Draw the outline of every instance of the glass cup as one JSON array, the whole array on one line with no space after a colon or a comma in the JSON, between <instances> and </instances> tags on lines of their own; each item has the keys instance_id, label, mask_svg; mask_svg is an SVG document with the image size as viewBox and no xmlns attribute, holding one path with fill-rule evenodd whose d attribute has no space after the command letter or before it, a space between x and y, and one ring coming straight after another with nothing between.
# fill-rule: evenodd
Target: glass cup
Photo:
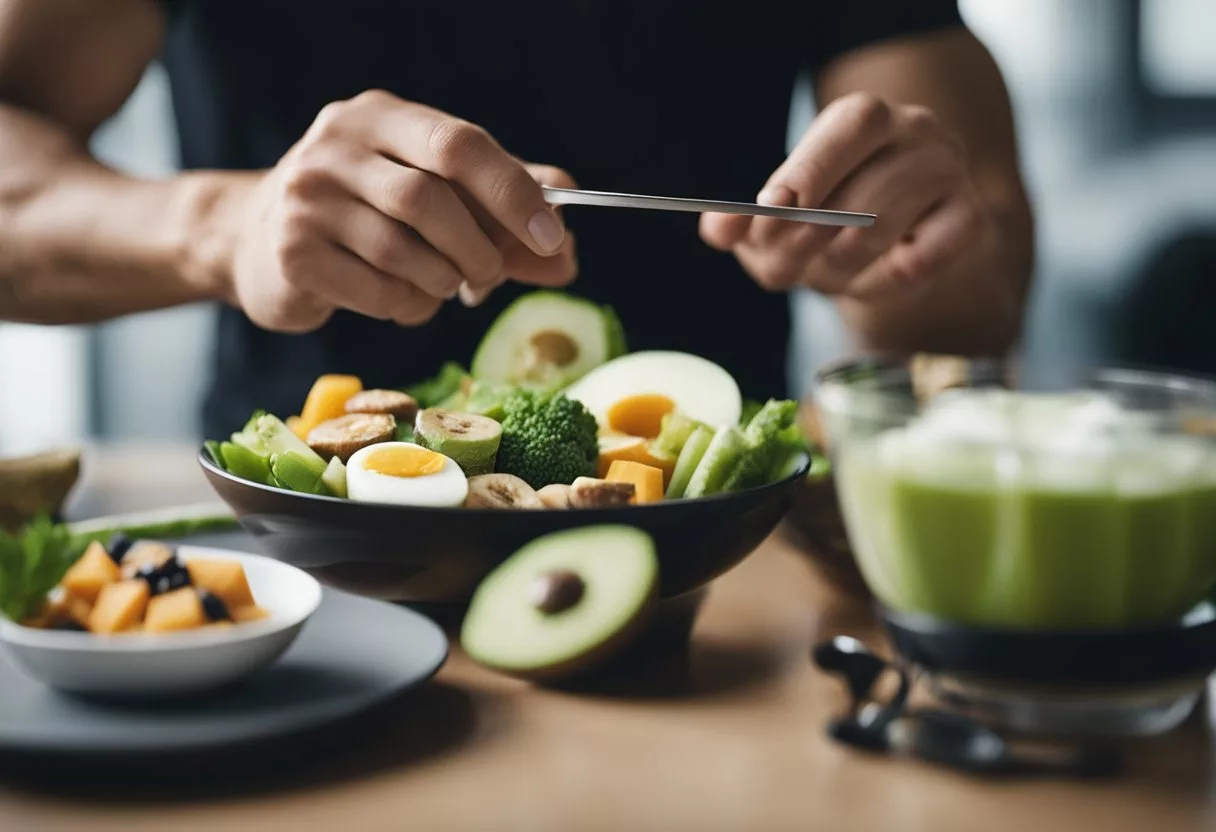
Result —
<instances>
[{"instance_id":1,"label":"glass cup","mask_svg":"<svg viewBox=\"0 0 1216 832\"><path fill-rule=\"evenodd\" d=\"M892 618L921 621L922 632L955 640L932 642L926 652L959 645L979 656L987 645L1025 645L1014 671L983 691L972 685L969 696L998 699L1007 722L1021 729L1069 729L1069 721L1089 718L1101 728L1155 730L1184 716L1207 669L1199 667L1184 681L1164 679L1157 701L1141 683L1134 707L1118 685L1108 686L1101 704L1092 684L1080 698L1070 691L1067 709L1052 710L1041 678L1015 695L1018 678L1047 653L1042 636L1109 640L1149 631L1168 634L1191 626L1216 587L1216 382L1162 372L1109 368L1090 369L1065 388L1035 388L1021 383L1014 363L941 358L940 363L867 357L830 366L817 373L814 395L849 541L859 569L890 628ZM984 659L985 670L1002 669L1001 661ZM976 682L963 673L948 681Z\"/></svg>"}]
</instances>

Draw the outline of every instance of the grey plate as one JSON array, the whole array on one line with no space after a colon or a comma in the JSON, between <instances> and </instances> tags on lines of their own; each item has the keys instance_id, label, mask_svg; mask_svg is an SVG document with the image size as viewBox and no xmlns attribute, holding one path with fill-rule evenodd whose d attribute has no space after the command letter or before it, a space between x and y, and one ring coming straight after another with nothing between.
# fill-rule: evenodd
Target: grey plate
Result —
<instances>
[{"instance_id":1,"label":"grey plate","mask_svg":"<svg viewBox=\"0 0 1216 832\"><path fill-rule=\"evenodd\" d=\"M0 649L0 751L30 753L134 755L207 751L230 745L269 740L302 732L362 713L428 680L445 662L450 645L442 630L428 619L411 610L326 589L321 606L280 661L239 685L202 697L170 703L119 704L84 699L58 693L20 672Z\"/></svg>"}]
</instances>

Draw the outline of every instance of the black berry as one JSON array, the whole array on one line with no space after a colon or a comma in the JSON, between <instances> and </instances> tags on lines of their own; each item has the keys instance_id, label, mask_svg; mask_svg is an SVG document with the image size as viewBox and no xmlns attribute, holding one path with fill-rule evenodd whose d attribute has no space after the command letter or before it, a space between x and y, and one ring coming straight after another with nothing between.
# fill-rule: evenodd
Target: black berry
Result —
<instances>
[{"instance_id":1,"label":"black berry","mask_svg":"<svg viewBox=\"0 0 1216 832\"><path fill-rule=\"evenodd\" d=\"M107 547L107 551L110 557L116 564L120 564L134 542L121 532L117 532L111 538Z\"/></svg>"},{"instance_id":2,"label":"black berry","mask_svg":"<svg viewBox=\"0 0 1216 832\"><path fill-rule=\"evenodd\" d=\"M227 607L221 599L212 593L205 590L199 590L199 596L204 612L208 619L212 621L227 621L232 619Z\"/></svg>"}]
</instances>

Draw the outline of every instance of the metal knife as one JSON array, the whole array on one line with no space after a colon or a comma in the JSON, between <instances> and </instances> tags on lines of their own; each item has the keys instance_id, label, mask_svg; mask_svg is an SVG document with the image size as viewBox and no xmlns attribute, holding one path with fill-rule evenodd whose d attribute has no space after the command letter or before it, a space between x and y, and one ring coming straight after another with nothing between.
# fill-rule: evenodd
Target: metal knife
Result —
<instances>
[{"instance_id":1,"label":"metal knife","mask_svg":"<svg viewBox=\"0 0 1216 832\"><path fill-rule=\"evenodd\" d=\"M559 188L542 186L547 203L555 205L581 205L646 209L702 213L724 213L765 216L800 222L836 226L871 227L876 219L876 214L819 209L812 209L765 205L750 203L631 194Z\"/></svg>"}]
</instances>

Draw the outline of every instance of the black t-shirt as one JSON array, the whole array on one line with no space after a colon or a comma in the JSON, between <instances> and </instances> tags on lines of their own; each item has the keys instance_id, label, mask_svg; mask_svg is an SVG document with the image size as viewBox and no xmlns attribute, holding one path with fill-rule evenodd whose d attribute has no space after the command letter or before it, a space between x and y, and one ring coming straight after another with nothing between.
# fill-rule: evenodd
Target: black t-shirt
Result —
<instances>
[{"instance_id":1,"label":"black t-shirt","mask_svg":"<svg viewBox=\"0 0 1216 832\"><path fill-rule=\"evenodd\" d=\"M565 168L585 188L750 201L785 156L789 103L797 75L861 44L961 22L955 0L708 3L606 0L532 0L528 2L380 0L286 2L282 0L166 0L172 13L164 61L170 80L183 168L255 169L271 166L302 135L322 105L374 87L439 108L486 127L512 154ZM712 251L697 235L697 215L573 206L563 212L578 244L580 275L569 291L612 305L625 323L630 347L688 350L719 362L737 378L745 394L757 398L786 395L786 354L790 327L788 298L758 288L729 254ZM210 437L238 428L256 407L285 415L297 412L314 377L325 372L353 372L373 386L399 386L430 375L445 359L467 363L492 317L525 288L509 283L474 310L453 301L425 326L413 329L341 312L316 333L274 334L253 326L237 309L221 309L203 428Z\"/></svg>"}]
</instances>

